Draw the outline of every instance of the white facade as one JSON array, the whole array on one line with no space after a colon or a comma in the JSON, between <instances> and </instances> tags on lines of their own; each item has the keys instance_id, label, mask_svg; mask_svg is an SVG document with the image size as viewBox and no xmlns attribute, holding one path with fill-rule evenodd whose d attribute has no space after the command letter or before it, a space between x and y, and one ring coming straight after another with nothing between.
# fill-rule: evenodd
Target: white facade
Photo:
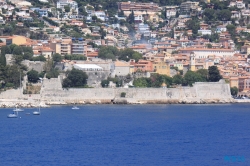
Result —
<instances>
[{"instance_id":1,"label":"white facade","mask_svg":"<svg viewBox=\"0 0 250 166\"><path fill-rule=\"evenodd\" d=\"M86 71L103 71L103 68L97 65L93 64L75 64L73 65L75 69Z\"/></svg>"},{"instance_id":2,"label":"white facade","mask_svg":"<svg viewBox=\"0 0 250 166\"><path fill-rule=\"evenodd\" d=\"M242 1L236 1L236 7L241 9L244 8L245 8L245 3Z\"/></svg>"},{"instance_id":3,"label":"white facade","mask_svg":"<svg viewBox=\"0 0 250 166\"><path fill-rule=\"evenodd\" d=\"M97 18L103 21L107 20L106 19L106 15L104 11L95 11L94 14Z\"/></svg>"},{"instance_id":4,"label":"white facade","mask_svg":"<svg viewBox=\"0 0 250 166\"><path fill-rule=\"evenodd\" d=\"M204 58L208 58L208 56L214 55L218 57L232 57L235 53L235 51L234 50L226 49L208 49L200 48L202 49L194 48L186 48L184 49L180 49L180 54L184 54L189 56L191 52L194 52L195 56L199 59Z\"/></svg>"},{"instance_id":5,"label":"white facade","mask_svg":"<svg viewBox=\"0 0 250 166\"><path fill-rule=\"evenodd\" d=\"M217 33L226 32L227 30L225 26L218 26L216 29L216 31Z\"/></svg>"},{"instance_id":6,"label":"white facade","mask_svg":"<svg viewBox=\"0 0 250 166\"><path fill-rule=\"evenodd\" d=\"M142 22L140 23L144 22L144 17L142 15L138 15L134 17L134 21L137 22Z\"/></svg>"},{"instance_id":7,"label":"white facade","mask_svg":"<svg viewBox=\"0 0 250 166\"><path fill-rule=\"evenodd\" d=\"M176 15L176 10L174 9L170 9L172 10L166 10L166 17L168 18L177 16Z\"/></svg>"},{"instance_id":8,"label":"white facade","mask_svg":"<svg viewBox=\"0 0 250 166\"><path fill-rule=\"evenodd\" d=\"M211 35L212 34L211 30L205 30L201 29L203 30L198 30L198 34L199 33L203 35Z\"/></svg>"},{"instance_id":9,"label":"white facade","mask_svg":"<svg viewBox=\"0 0 250 166\"><path fill-rule=\"evenodd\" d=\"M78 3L72 0L59 0L57 3L57 8L65 9L64 8L64 6L69 6L71 10L74 10L77 14L78 12Z\"/></svg>"}]
</instances>

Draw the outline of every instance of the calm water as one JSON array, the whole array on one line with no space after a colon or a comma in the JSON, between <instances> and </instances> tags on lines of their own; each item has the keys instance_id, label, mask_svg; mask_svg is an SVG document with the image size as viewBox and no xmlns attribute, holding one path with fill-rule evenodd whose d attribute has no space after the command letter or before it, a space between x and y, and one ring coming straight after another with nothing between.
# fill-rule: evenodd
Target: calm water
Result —
<instances>
[{"instance_id":1,"label":"calm water","mask_svg":"<svg viewBox=\"0 0 250 166\"><path fill-rule=\"evenodd\" d=\"M7 114L11 113L11 109L0 109L0 166L17 165L39 165L43 166L60 165L98 165L140 165L145 166L150 165L155 166L168 165L172 166L179 165L250 165L250 104L234 105L89 105L81 106L79 110L73 110L67 106L42 109L42 113L39 117L31 114L34 109L25 109L25 112L19 114L22 118L14 119L8 119ZM233 156L240 156L242 160L232 159ZM25 115L29 111L31 115Z\"/></svg>"}]
</instances>

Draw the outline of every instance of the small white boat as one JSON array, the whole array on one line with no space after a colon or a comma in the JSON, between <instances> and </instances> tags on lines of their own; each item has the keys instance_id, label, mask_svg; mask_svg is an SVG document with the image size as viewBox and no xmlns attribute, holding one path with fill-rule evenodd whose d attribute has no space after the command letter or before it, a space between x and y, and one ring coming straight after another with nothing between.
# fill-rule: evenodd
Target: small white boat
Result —
<instances>
[{"instance_id":1,"label":"small white boat","mask_svg":"<svg viewBox=\"0 0 250 166\"><path fill-rule=\"evenodd\" d=\"M7 117L10 118L17 118L18 117L18 113L13 112L13 113L8 115Z\"/></svg>"},{"instance_id":2,"label":"small white boat","mask_svg":"<svg viewBox=\"0 0 250 166\"><path fill-rule=\"evenodd\" d=\"M20 108L17 108L17 105L16 108L12 111L19 112L23 112L24 110Z\"/></svg>"},{"instance_id":3,"label":"small white boat","mask_svg":"<svg viewBox=\"0 0 250 166\"><path fill-rule=\"evenodd\" d=\"M41 114L40 110L40 106L39 104L38 110L33 112L33 115L40 115Z\"/></svg>"},{"instance_id":4,"label":"small white boat","mask_svg":"<svg viewBox=\"0 0 250 166\"><path fill-rule=\"evenodd\" d=\"M80 108L79 107L75 106L74 106L71 108L75 110Z\"/></svg>"}]
</instances>

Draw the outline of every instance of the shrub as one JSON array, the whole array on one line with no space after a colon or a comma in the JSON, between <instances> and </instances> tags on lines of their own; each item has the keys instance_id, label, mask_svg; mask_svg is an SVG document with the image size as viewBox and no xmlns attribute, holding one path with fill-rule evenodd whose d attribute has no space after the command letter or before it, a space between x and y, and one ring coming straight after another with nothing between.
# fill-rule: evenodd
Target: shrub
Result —
<instances>
[{"instance_id":1,"label":"shrub","mask_svg":"<svg viewBox=\"0 0 250 166\"><path fill-rule=\"evenodd\" d=\"M6 83L6 85L4 86L9 87L14 87L14 84L12 83Z\"/></svg>"},{"instance_id":2,"label":"shrub","mask_svg":"<svg viewBox=\"0 0 250 166\"><path fill-rule=\"evenodd\" d=\"M121 97L125 97L126 95L125 91L124 93L123 91L120 96Z\"/></svg>"}]
</instances>

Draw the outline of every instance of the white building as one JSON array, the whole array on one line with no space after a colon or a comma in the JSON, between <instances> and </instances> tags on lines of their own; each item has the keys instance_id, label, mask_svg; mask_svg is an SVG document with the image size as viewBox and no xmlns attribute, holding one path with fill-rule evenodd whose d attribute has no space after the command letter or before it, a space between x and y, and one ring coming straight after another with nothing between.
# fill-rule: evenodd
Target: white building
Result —
<instances>
[{"instance_id":1,"label":"white building","mask_svg":"<svg viewBox=\"0 0 250 166\"><path fill-rule=\"evenodd\" d=\"M197 33L204 35L211 35L212 33L212 31L210 30L202 29L197 31L199 32Z\"/></svg>"},{"instance_id":2,"label":"white building","mask_svg":"<svg viewBox=\"0 0 250 166\"><path fill-rule=\"evenodd\" d=\"M143 23L144 22L144 18L143 15L135 15L134 19L135 23Z\"/></svg>"},{"instance_id":3,"label":"white building","mask_svg":"<svg viewBox=\"0 0 250 166\"><path fill-rule=\"evenodd\" d=\"M168 9L170 10L166 9L166 17L168 18L177 16L176 15L176 9Z\"/></svg>"},{"instance_id":4,"label":"white building","mask_svg":"<svg viewBox=\"0 0 250 166\"><path fill-rule=\"evenodd\" d=\"M84 71L103 71L103 68L97 65L93 64L75 64L72 66L76 69Z\"/></svg>"},{"instance_id":5,"label":"white building","mask_svg":"<svg viewBox=\"0 0 250 166\"><path fill-rule=\"evenodd\" d=\"M226 32L227 30L226 26L217 26L216 31L217 33Z\"/></svg>"},{"instance_id":6,"label":"white building","mask_svg":"<svg viewBox=\"0 0 250 166\"><path fill-rule=\"evenodd\" d=\"M189 56L191 52L195 52L194 53L198 59L203 58L208 58L208 56L214 55L218 57L232 57L236 52L234 50L228 49L221 49L205 48L185 48L183 49L178 50L180 51L179 54L184 54Z\"/></svg>"},{"instance_id":7,"label":"white building","mask_svg":"<svg viewBox=\"0 0 250 166\"><path fill-rule=\"evenodd\" d=\"M245 8L245 3L243 1L239 0L237 1L236 2L236 7L240 9Z\"/></svg>"},{"instance_id":8,"label":"white building","mask_svg":"<svg viewBox=\"0 0 250 166\"><path fill-rule=\"evenodd\" d=\"M94 14L97 18L103 21L107 20L106 19L106 15L104 11L95 11Z\"/></svg>"},{"instance_id":9,"label":"white building","mask_svg":"<svg viewBox=\"0 0 250 166\"><path fill-rule=\"evenodd\" d=\"M59 0L57 3L57 8L63 9L64 11L64 6L69 6L72 12L73 10L74 12L78 13L78 3L72 0Z\"/></svg>"}]
</instances>

